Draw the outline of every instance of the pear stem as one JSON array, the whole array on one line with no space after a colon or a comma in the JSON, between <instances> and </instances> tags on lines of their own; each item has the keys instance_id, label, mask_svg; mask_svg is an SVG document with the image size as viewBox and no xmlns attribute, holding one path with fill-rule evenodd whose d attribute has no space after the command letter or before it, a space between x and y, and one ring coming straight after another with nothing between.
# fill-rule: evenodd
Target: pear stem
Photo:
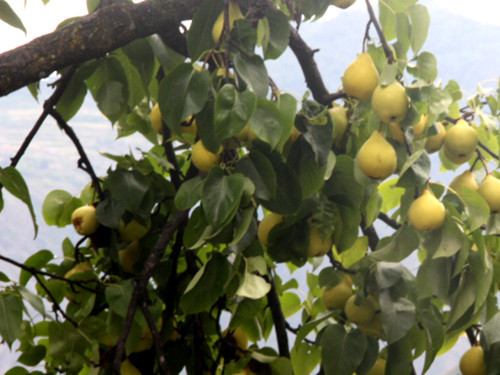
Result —
<instances>
[{"instance_id":1,"label":"pear stem","mask_svg":"<svg viewBox=\"0 0 500 375\"><path fill-rule=\"evenodd\" d=\"M485 160L484 156L480 150L478 149L480 148L476 148L476 151L481 162L482 163L487 175L491 174L490 173L489 169Z\"/></svg>"}]
</instances>

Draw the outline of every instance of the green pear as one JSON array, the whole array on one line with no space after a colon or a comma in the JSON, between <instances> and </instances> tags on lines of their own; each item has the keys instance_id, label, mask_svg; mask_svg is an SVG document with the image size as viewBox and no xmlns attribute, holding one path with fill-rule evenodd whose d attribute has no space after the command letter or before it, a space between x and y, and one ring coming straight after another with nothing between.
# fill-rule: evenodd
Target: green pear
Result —
<instances>
[{"instance_id":1,"label":"green pear","mask_svg":"<svg viewBox=\"0 0 500 375\"><path fill-rule=\"evenodd\" d=\"M377 86L379 79L379 75L377 70L369 53L363 53L358 56L356 60L347 67L342 78L343 90L347 95L362 100L368 100Z\"/></svg>"},{"instance_id":2,"label":"green pear","mask_svg":"<svg viewBox=\"0 0 500 375\"><path fill-rule=\"evenodd\" d=\"M372 109L380 120L387 123L403 120L407 112L409 104L409 101L404 88L399 82L395 81L392 84L385 86L378 85L373 92L371 101Z\"/></svg>"},{"instance_id":3,"label":"green pear","mask_svg":"<svg viewBox=\"0 0 500 375\"><path fill-rule=\"evenodd\" d=\"M451 182L449 186L451 189L456 190L461 186L465 186L473 190L477 190L478 188L478 184L477 184L473 174L470 170L466 170L466 171L459 175L454 178Z\"/></svg>"},{"instance_id":4,"label":"green pear","mask_svg":"<svg viewBox=\"0 0 500 375\"><path fill-rule=\"evenodd\" d=\"M478 193L485 199L488 204L490 208L491 212L495 213L500 211L500 180L490 174L488 174L478 188Z\"/></svg>"},{"instance_id":5,"label":"green pear","mask_svg":"<svg viewBox=\"0 0 500 375\"><path fill-rule=\"evenodd\" d=\"M229 1L229 22L230 30L232 30L235 21L239 19L243 19L244 17L238 5L237 1ZM215 22L212 29L212 36L215 43L218 41L221 36L223 30L224 22L224 11L218 17Z\"/></svg>"},{"instance_id":6,"label":"green pear","mask_svg":"<svg viewBox=\"0 0 500 375\"><path fill-rule=\"evenodd\" d=\"M444 142L446 134L446 130L444 126L441 122L437 122L436 125L438 128L439 132L436 134L432 136L427 137L425 144L425 150L430 154L431 154L438 151L442 146Z\"/></svg>"},{"instance_id":7,"label":"green pear","mask_svg":"<svg viewBox=\"0 0 500 375\"><path fill-rule=\"evenodd\" d=\"M380 131L375 131L359 150L357 158L358 164L365 175L372 178L383 180L395 172L397 164L397 157L396 152L393 147L383 136Z\"/></svg>"},{"instance_id":8,"label":"green pear","mask_svg":"<svg viewBox=\"0 0 500 375\"><path fill-rule=\"evenodd\" d=\"M459 165L464 163L472 157L478 145L478 135L475 129L464 120L460 119L446 134L444 141L444 153L447 158L454 163Z\"/></svg>"},{"instance_id":9,"label":"green pear","mask_svg":"<svg viewBox=\"0 0 500 375\"><path fill-rule=\"evenodd\" d=\"M325 306L328 310L343 309L347 300L353 295L352 288L352 284L348 275L342 279L342 281L336 285L332 287L328 287L323 290L322 297L323 302Z\"/></svg>"},{"instance_id":10,"label":"green pear","mask_svg":"<svg viewBox=\"0 0 500 375\"><path fill-rule=\"evenodd\" d=\"M357 324L366 324L370 322L374 318L375 314L375 308L370 299L366 299L363 304L356 304L356 295L352 295L346 302L344 307L344 311L347 318L350 321Z\"/></svg>"},{"instance_id":11,"label":"green pear","mask_svg":"<svg viewBox=\"0 0 500 375\"><path fill-rule=\"evenodd\" d=\"M445 218L445 208L441 201L436 198L429 188L424 190L421 196L412 203L408 211L408 218L410 222L416 229L421 231L438 229L444 224Z\"/></svg>"},{"instance_id":12,"label":"green pear","mask_svg":"<svg viewBox=\"0 0 500 375\"><path fill-rule=\"evenodd\" d=\"M340 143L346 130L348 125L348 121L346 109L343 107L337 106L329 109L329 113L331 117L332 121L334 125L333 139L333 143L338 147L340 146Z\"/></svg>"}]
</instances>

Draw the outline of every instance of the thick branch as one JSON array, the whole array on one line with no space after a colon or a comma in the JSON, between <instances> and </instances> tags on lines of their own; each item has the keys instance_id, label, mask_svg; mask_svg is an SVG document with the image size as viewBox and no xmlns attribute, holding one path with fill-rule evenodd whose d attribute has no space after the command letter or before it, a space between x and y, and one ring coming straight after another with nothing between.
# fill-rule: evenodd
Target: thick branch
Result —
<instances>
[{"instance_id":1,"label":"thick branch","mask_svg":"<svg viewBox=\"0 0 500 375\"><path fill-rule=\"evenodd\" d=\"M271 310L272 315L275 326L279 352L280 356L290 358L290 353L286 325L286 321L284 316L276 289L273 276L271 276L269 281L271 285L271 288L267 295L268 299L269 306Z\"/></svg>"},{"instance_id":2,"label":"thick branch","mask_svg":"<svg viewBox=\"0 0 500 375\"><path fill-rule=\"evenodd\" d=\"M48 76L53 72L68 66L104 56L108 52L123 46L137 39L157 33L161 34L164 39L178 39L180 22L191 18L202 0L169 1L159 0L149 0L137 4L127 3L117 3L103 8L89 15L82 17L63 28L35 39L24 45L0 55L0 96L4 96L18 89Z\"/></svg>"}]
</instances>

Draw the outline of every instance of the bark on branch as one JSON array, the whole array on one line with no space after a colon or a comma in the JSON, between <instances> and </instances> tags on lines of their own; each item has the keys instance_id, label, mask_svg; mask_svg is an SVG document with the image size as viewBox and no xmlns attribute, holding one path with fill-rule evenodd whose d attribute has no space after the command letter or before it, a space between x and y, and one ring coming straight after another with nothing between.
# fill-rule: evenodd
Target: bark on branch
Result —
<instances>
[{"instance_id":1,"label":"bark on branch","mask_svg":"<svg viewBox=\"0 0 500 375\"><path fill-rule=\"evenodd\" d=\"M31 42L0 55L0 97L48 76L53 72L68 66L104 56L107 53L125 45L137 39L158 33L168 39L175 40L179 33L179 26L181 21L191 19L202 0L169 1L159 0L150 0L138 4L124 3L117 3L104 7L89 15L80 18L65 27L35 39Z\"/></svg>"}]
</instances>

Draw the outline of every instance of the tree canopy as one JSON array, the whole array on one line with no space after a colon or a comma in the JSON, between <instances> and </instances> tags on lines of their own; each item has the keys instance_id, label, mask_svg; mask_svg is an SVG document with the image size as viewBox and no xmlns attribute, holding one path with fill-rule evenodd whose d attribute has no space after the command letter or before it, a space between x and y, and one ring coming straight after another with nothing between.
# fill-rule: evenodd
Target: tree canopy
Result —
<instances>
[{"instance_id":1,"label":"tree canopy","mask_svg":"<svg viewBox=\"0 0 500 375\"><path fill-rule=\"evenodd\" d=\"M3 194L10 194L28 205L36 236L40 219L54 227L73 226L80 239L62 238L62 249L35 250L22 263L0 252L0 260L20 269L16 280L0 272L0 335L4 344L19 351L18 364L6 374L309 374L417 374L413 361L423 357L423 374L466 333L471 345L459 364L463 375L500 373L500 317L497 296L500 279L500 198L499 147L500 89L479 88L473 96L464 98L458 78L444 83L437 79L437 58L423 48L430 25L429 12L418 0L380 0L377 11L365 0L369 17L356 60L344 68L341 89L330 93L315 60L315 51L300 35L301 23L320 19L330 6L347 8L356 0L151 0L135 3L125 0L87 0L88 15L64 21L54 32L0 55L0 97L25 87L37 99L42 80L49 77L51 92L34 124L8 165L0 165L0 212L4 205ZM37 217L25 178L17 166L47 118L53 118L74 145L79 167L88 174L88 183L77 196L55 186L42 203L42 218ZM103 155L113 166L98 176L71 124L89 93L120 139L139 132L151 145L140 154ZM280 60L289 47L301 68L309 90L299 98L278 87L266 68L267 61ZM469 167L448 184L431 174L431 163L439 163L442 171ZM24 26L7 2L0 1L0 19L24 31ZM418 263L410 270L405 265L409 258ZM305 280L299 280L297 270L305 270Z\"/></svg>"}]
</instances>

